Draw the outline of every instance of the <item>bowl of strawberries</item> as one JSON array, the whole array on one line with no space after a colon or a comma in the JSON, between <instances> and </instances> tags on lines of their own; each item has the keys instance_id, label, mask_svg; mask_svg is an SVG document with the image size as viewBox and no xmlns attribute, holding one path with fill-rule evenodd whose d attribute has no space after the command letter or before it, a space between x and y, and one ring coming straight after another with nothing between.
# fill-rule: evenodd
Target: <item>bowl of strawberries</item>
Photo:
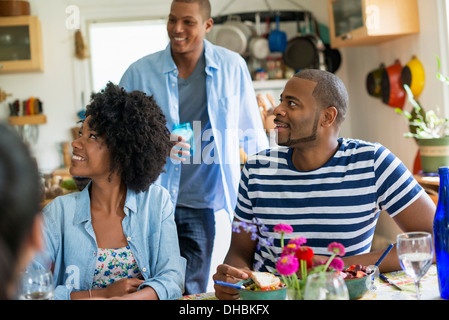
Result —
<instances>
[{"instance_id":1,"label":"bowl of strawberries","mask_svg":"<svg viewBox=\"0 0 449 320\"><path fill-rule=\"evenodd\" d=\"M353 265L339 272L344 280L348 290L350 299L353 300L361 298L373 285L375 275L378 270L376 266L363 266L359 264Z\"/></svg>"}]
</instances>

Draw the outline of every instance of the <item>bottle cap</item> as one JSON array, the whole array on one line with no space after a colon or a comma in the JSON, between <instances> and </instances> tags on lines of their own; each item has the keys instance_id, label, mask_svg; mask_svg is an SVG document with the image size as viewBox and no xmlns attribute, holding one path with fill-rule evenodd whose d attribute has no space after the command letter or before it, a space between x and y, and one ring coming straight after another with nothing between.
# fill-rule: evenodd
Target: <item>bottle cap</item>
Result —
<instances>
[{"instance_id":1,"label":"bottle cap","mask_svg":"<svg viewBox=\"0 0 449 320\"><path fill-rule=\"evenodd\" d=\"M446 167L439 167L439 174L445 174L449 172L449 167L445 166Z\"/></svg>"}]
</instances>

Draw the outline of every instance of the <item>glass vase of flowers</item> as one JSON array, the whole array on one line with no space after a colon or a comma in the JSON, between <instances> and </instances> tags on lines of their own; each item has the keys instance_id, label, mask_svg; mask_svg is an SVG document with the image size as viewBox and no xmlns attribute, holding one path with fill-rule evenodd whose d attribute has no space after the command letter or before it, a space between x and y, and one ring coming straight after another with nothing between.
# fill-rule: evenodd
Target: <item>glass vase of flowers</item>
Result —
<instances>
[{"instance_id":1,"label":"glass vase of flowers","mask_svg":"<svg viewBox=\"0 0 449 320\"><path fill-rule=\"evenodd\" d=\"M293 233L293 228L287 224L279 224L273 227L273 231L280 235L280 239L282 251L278 257L273 254L273 250L268 249L272 247L274 242L272 237L262 236L269 230L255 217L252 224L238 221L234 221L233 226L233 232L245 231L251 234L251 238L258 241L258 246L262 244L267 248L276 262L275 266L277 275L281 277L282 281L287 287L288 300L302 300L304 297L304 291L307 281L308 276L312 274L330 272L344 269L344 264L342 260L339 256L345 255L345 249L343 245L334 241L328 245L328 250L331 254L330 257L323 261L314 261L314 253L311 247L306 246L307 239L303 237L292 238L285 244L284 235ZM254 269L258 269L256 265Z\"/></svg>"}]
</instances>

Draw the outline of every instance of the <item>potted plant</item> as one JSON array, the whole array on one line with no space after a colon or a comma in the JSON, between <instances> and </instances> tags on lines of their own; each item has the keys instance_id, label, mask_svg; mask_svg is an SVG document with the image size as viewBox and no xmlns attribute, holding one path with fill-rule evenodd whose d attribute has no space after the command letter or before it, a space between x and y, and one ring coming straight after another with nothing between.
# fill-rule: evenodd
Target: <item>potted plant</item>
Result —
<instances>
[{"instance_id":1,"label":"potted plant","mask_svg":"<svg viewBox=\"0 0 449 320\"><path fill-rule=\"evenodd\" d=\"M415 99L412 92L407 84L403 84L404 88L407 94L408 99L413 107L412 113L396 108L396 112L405 116L409 123L410 132L406 132L405 136L415 138L419 148L419 152L421 160L422 170L425 173L437 173L440 166L449 166L449 119L438 116L439 110L424 110L421 106ZM437 78L443 82L449 85L449 77L445 77L439 72L440 68L440 62L437 56L438 67Z\"/></svg>"}]
</instances>

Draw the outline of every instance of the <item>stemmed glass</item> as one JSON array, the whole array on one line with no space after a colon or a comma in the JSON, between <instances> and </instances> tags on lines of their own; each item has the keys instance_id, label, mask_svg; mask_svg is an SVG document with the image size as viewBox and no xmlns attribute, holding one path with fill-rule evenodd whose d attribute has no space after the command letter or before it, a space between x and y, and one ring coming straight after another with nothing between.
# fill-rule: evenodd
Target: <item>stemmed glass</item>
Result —
<instances>
[{"instance_id":1,"label":"stemmed glass","mask_svg":"<svg viewBox=\"0 0 449 320\"><path fill-rule=\"evenodd\" d=\"M402 268L408 276L412 278L415 284L417 299L420 299L420 291L419 287L421 278L426 274L432 263L434 254L431 234L426 232L410 232L397 235L397 253Z\"/></svg>"},{"instance_id":2,"label":"stemmed glass","mask_svg":"<svg viewBox=\"0 0 449 320\"><path fill-rule=\"evenodd\" d=\"M21 300L54 300L54 286L53 277L51 272L47 270L30 270L23 273L19 285L18 298Z\"/></svg>"},{"instance_id":3,"label":"stemmed glass","mask_svg":"<svg viewBox=\"0 0 449 320\"><path fill-rule=\"evenodd\" d=\"M349 300L349 295L348 290L344 281L342 277L334 272L323 272L321 273L316 273L308 275L304 292L304 300Z\"/></svg>"}]
</instances>

